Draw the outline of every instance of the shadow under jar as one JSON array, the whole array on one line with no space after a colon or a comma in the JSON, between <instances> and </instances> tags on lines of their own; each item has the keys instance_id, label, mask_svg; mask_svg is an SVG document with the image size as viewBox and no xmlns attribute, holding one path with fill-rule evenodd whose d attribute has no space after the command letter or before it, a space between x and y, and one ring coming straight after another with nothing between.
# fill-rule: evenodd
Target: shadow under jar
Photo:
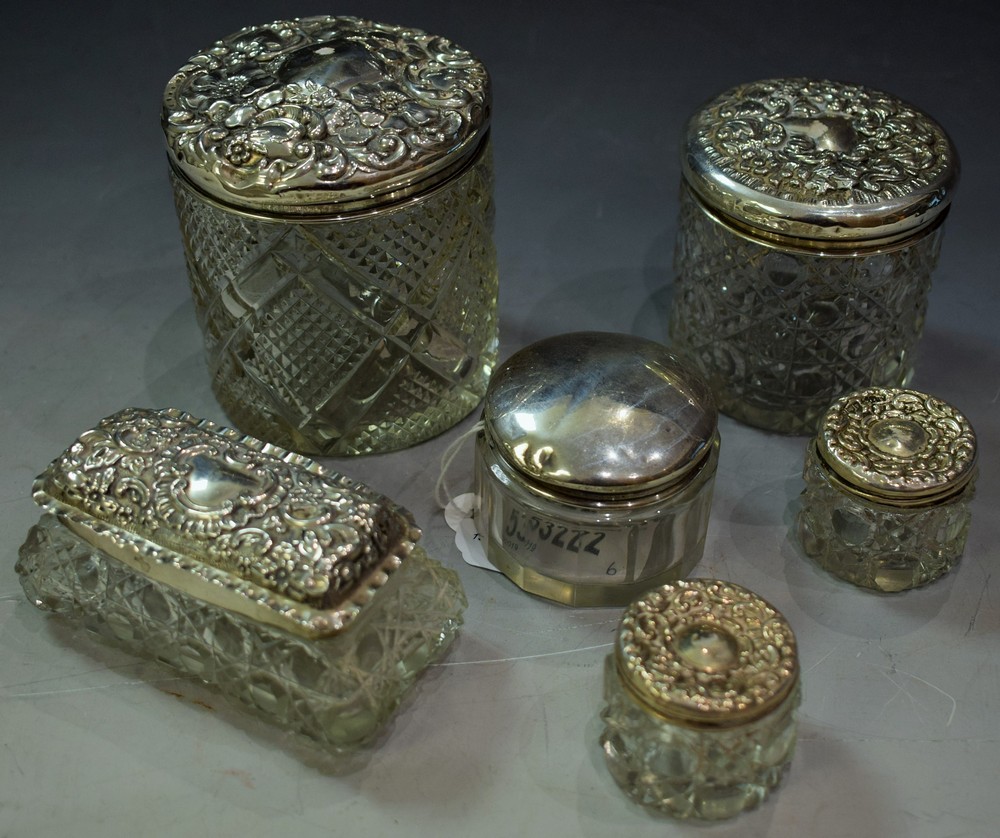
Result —
<instances>
[{"instance_id":1,"label":"shadow under jar","mask_svg":"<svg viewBox=\"0 0 1000 838\"><path fill-rule=\"evenodd\" d=\"M518 352L500 366L491 381L484 404L483 427L477 438L475 465L478 527L489 561L523 590L564 604L578 606L624 605L648 587L688 575L703 555L719 449L716 408L705 382L659 343L623 334L584 332L544 339Z\"/></svg>"},{"instance_id":2,"label":"shadow under jar","mask_svg":"<svg viewBox=\"0 0 1000 838\"><path fill-rule=\"evenodd\" d=\"M970 506L977 474L977 440L967 417L944 401L913 390L871 388L840 398L824 416L817 438L808 445L803 475L806 483L797 519L798 537L805 554L834 575L859 586L885 592L897 592L930 583L949 571L963 554L971 518Z\"/></svg>"},{"instance_id":3,"label":"shadow under jar","mask_svg":"<svg viewBox=\"0 0 1000 838\"><path fill-rule=\"evenodd\" d=\"M796 78L761 81L732 88L698 110L688 122L682 156L683 173L670 330L674 350L700 368L716 395L720 410L747 424L785 433L811 433L829 404L843 394L869 386L902 386L911 378L914 350L922 332L932 273L938 260L943 222L958 179L958 157L945 131L927 115L891 95L853 84Z\"/></svg>"},{"instance_id":4,"label":"shadow under jar","mask_svg":"<svg viewBox=\"0 0 1000 838\"><path fill-rule=\"evenodd\" d=\"M479 404L495 361L497 274L493 240L492 162L489 141L490 88L486 68L468 52L442 38L417 30L343 17L312 17L243 29L193 57L166 85L163 115L175 197L197 317L204 336L213 388L228 417L245 432L306 454L339 455L387 451L414 445L451 427Z\"/></svg>"},{"instance_id":5,"label":"shadow under jar","mask_svg":"<svg viewBox=\"0 0 1000 838\"><path fill-rule=\"evenodd\" d=\"M718 580L692 579L651 590L629 605L622 618L613 652L606 658L602 742L609 771L622 789L635 801L678 818L713 820L729 818L760 804L780 782L793 756L797 734L796 711L800 701L799 670L795 637L784 617L762 598L741 586Z\"/></svg>"}]
</instances>

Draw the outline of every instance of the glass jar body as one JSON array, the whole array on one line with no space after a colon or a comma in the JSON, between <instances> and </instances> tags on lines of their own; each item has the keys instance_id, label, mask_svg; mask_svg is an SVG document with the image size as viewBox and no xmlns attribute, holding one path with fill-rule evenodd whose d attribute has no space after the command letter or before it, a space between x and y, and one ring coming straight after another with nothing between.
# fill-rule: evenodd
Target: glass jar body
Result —
<instances>
[{"instance_id":1,"label":"glass jar body","mask_svg":"<svg viewBox=\"0 0 1000 838\"><path fill-rule=\"evenodd\" d=\"M73 620L98 637L133 654L159 660L186 675L199 679L248 711L280 727L304 735L332 752L349 752L375 738L423 669L443 655L459 630L466 599L457 576L416 548L378 595L378 600L344 633L317 639L302 638L205 602L141 574L65 529L52 515L44 515L21 547L16 568L27 599L37 606Z\"/></svg>"},{"instance_id":2,"label":"glass jar body","mask_svg":"<svg viewBox=\"0 0 1000 838\"><path fill-rule=\"evenodd\" d=\"M882 249L843 254L800 250L757 239L734 229L705 208L685 183L681 190L679 229L675 255L675 283L670 321L671 347L703 373L715 393L720 410L747 424L784 433L810 433L833 400L845 393L872 385L901 386L911 378L913 351L922 333L932 272L938 260L942 230L940 225L906 242Z\"/></svg>"},{"instance_id":3,"label":"glass jar body","mask_svg":"<svg viewBox=\"0 0 1000 838\"><path fill-rule=\"evenodd\" d=\"M709 518L718 454L718 438L712 445L703 465L683 486L659 498L602 504L545 495L528 487L522 478L502 457L486 433L481 431L477 437L475 465L475 490L478 497L477 526L489 561L525 591L568 605L579 606L625 605L645 589L688 576L702 556Z\"/></svg>"},{"instance_id":4,"label":"glass jar body","mask_svg":"<svg viewBox=\"0 0 1000 838\"><path fill-rule=\"evenodd\" d=\"M771 713L745 724L728 727L687 727L672 723L643 706L624 685L618 673L614 655L609 655L605 661L602 746L611 775L632 800L676 817L715 820L729 818L759 805L781 781L795 749L797 729L796 712L801 696L798 685Z\"/></svg>"},{"instance_id":5,"label":"glass jar body","mask_svg":"<svg viewBox=\"0 0 1000 838\"><path fill-rule=\"evenodd\" d=\"M494 211L492 158L488 142L472 165L428 194L361 216L336 219L271 219L244 214L209 201L174 172L172 181L196 312L204 337L213 390L227 415L241 431L301 453L332 456L388 451L413 445L449 429L479 404L497 357L497 264L492 235Z\"/></svg>"},{"instance_id":6,"label":"glass jar body","mask_svg":"<svg viewBox=\"0 0 1000 838\"><path fill-rule=\"evenodd\" d=\"M846 491L822 462L814 444L809 444L803 475L806 484L797 516L798 539L805 554L835 576L862 587L884 592L897 592L928 584L951 570L963 553L971 520L970 503L974 495L975 474L961 491L944 502L926 506L902 507L877 502Z\"/></svg>"}]
</instances>

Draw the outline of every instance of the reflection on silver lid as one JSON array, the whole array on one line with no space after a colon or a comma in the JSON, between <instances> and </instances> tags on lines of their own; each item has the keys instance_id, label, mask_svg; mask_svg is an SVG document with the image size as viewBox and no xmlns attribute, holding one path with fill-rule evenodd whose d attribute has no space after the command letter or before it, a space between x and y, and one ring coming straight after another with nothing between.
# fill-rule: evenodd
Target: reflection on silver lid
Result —
<instances>
[{"instance_id":1,"label":"reflection on silver lid","mask_svg":"<svg viewBox=\"0 0 1000 838\"><path fill-rule=\"evenodd\" d=\"M490 91L486 67L471 54L446 39L419 30L346 17L319 16L250 27L224 38L191 58L171 79L164 94L163 124L172 163L182 174L214 198L250 211L310 215L371 208L432 187L457 171L480 146L489 125Z\"/></svg>"},{"instance_id":2,"label":"reflection on silver lid","mask_svg":"<svg viewBox=\"0 0 1000 838\"><path fill-rule=\"evenodd\" d=\"M957 154L945 131L929 116L892 95L855 84L800 78L764 80L734 87L703 106L689 120L682 158L687 182L708 206L759 234L784 236L827 243L890 240L911 236L940 218L951 202L959 171Z\"/></svg>"},{"instance_id":3,"label":"reflection on silver lid","mask_svg":"<svg viewBox=\"0 0 1000 838\"><path fill-rule=\"evenodd\" d=\"M484 423L503 456L519 471L549 487L572 492L611 494L654 491L678 480L701 464L716 435L717 411L706 383L659 343L628 335L583 331L542 340L516 353L497 370L490 382L484 409Z\"/></svg>"}]
</instances>

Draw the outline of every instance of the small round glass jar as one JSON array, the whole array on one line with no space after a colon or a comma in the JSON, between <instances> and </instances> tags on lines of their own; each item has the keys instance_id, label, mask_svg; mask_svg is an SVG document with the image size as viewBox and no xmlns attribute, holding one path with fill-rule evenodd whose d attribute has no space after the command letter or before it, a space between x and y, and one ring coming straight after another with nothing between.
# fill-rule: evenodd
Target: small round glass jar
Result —
<instances>
[{"instance_id":1,"label":"small round glass jar","mask_svg":"<svg viewBox=\"0 0 1000 838\"><path fill-rule=\"evenodd\" d=\"M483 426L477 437L475 468L478 527L489 561L524 590L570 606L623 605L649 586L688 575L702 556L719 449L716 408L706 383L658 343L629 335L585 331L546 339L519 351L499 367L490 382L484 403Z\"/></svg>"},{"instance_id":2,"label":"small round glass jar","mask_svg":"<svg viewBox=\"0 0 1000 838\"><path fill-rule=\"evenodd\" d=\"M724 819L757 806L780 782L793 755L796 741L796 710L800 702L799 672L795 635L783 616L762 598L738 585L714 579L681 581L647 592L625 609L614 647L605 664L602 746L611 775L632 800L679 818Z\"/></svg>"},{"instance_id":3,"label":"small round glass jar","mask_svg":"<svg viewBox=\"0 0 1000 838\"><path fill-rule=\"evenodd\" d=\"M942 227L959 175L958 157L945 131L927 115L891 95L857 85L791 77L736 86L705 105L688 121L682 156L683 175L670 330L674 350L701 370L715 393L720 410L747 424L785 433L812 433L826 408L839 396L869 386L903 386L911 378L914 349L922 332L932 274L938 260Z\"/></svg>"},{"instance_id":4,"label":"small round glass jar","mask_svg":"<svg viewBox=\"0 0 1000 838\"><path fill-rule=\"evenodd\" d=\"M805 554L831 573L858 586L885 592L897 592L930 583L949 571L963 554L971 517L970 504L978 471L976 434L965 416L946 402L914 390L871 388L841 398L826 412L816 439L807 448L803 475L806 483L797 517L798 538Z\"/></svg>"},{"instance_id":5,"label":"small round glass jar","mask_svg":"<svg viewBox=\"0 0 1000 838\"><path fill-rule=\"evenodd\" d=\"M242 431L298 452L330 456L390 451L419 443L450 428L479 405L497 357L497 266L493 239L493 170L489 139L491 92L486 67L460 46L420 30L346 17L318 16L248 28L222 39L190 59L167 83L162 113L173 187L196 313L204 338L213 389L227 415Z\"/></svg>"}]
</instances>

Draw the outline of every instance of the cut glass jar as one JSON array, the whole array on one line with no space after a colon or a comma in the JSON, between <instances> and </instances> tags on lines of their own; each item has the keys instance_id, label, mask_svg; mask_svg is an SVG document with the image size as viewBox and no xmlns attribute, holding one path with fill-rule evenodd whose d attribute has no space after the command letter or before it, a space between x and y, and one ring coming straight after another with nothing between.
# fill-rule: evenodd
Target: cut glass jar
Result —
<instances>
[{"instance_id":1,"label":"cut glass jar","mask_svg":"<svg viewBox=\"0 0 1000 838\"><path fill-rule=\"evenodd\" d=\"M884 592L896 592L926 584L947 573L962 556L971 519L970 503L975 491L977 444L975 433L964 415L942 400L913 390L870 388L841 398L826 412L815 440L808 445L803 476L806 483L797 517L798 538L805 553L826 570L856 585Z\"/></svg>"},{"instance_id":2,"label":"cut glass jar","mask_svg":"<svg viewBox=\"0 0 1000 838\"><path fill-rule=\"evenodd\" d=\"M716 580L696 579L669 584L645 593L625 610L612 652L605 665L602 745L611 775L632 800L679 818L724 819L757 806L780 782L792 758L796 741L796 712L800 699L798 659L794 634L783 616L763 599L739 585Z\"/></svg>"},{"instance_id":3,"label":"cut glass jar","mask_svg":"<svg viewBox=\"0 0 1000 838\"><path fill-rule=\"evenodd\" d=\"M163 112L171 175L197 317L204 336L213 388L228 416L242 431L305 454L338 455L386 451L416 444L451 427L479 404L495 361L497 273L493 240L492 162L489 142L490 86L483 63L447 40L418 30L344 17L314 17L243 29L191 58L166 85Z\"/></svg>"},{"instance_id":4,"label":"cut glass jar","mask_svg":"<svg viewBox=\"0 0 1000 838\"><path fill-rule=\"evenodd\" d=\"M902 386L912 375L913 353L922 331L932 273L938 260L943 223L958 179L958 157L945 131L927 115L891 95L853 84L794 78L762 81L732 88L700 108L688 123L682 154L683 177L670 331L674 349L704 372L723 412L749 424L785 433L811 433L828 405L841 395L868 386Z\"/></svg>"},{"instance_id":5,"label":"cut glass jar","mask_svg":"<svg viewBox=\"0 0 1000 838\"><path fill-rule=\"evenodd\" d=\"M652 585L688 575L701 557L707 530L719 448L716 407L705 382L658 343L629 335L585 331L544 339L516 353L497 369L486 394L482 429L477 437L475 469L478 527L489 561L526 591L572 606L623 605Z\"/></svg>"},{"instance_id":6,"label":"cut glass jar","mask_svg":"<svg viewBox=\"0 0 1000 838\"><path fill-rule=\"evenodd\" d=\"M35 482L34 497L46 511L22 546L16 568L27 598L36 606L62 614L134 654L157 659L218 689L222 694L277 725L305 735L333 751L353 749L373 739L423 669L443 654L458 631L466 599L457 577L413 545L420 533L406 511L361 484L327 471L309 459L174 410L127 409L82 434Z\"/></svg>"}]
</instances>

